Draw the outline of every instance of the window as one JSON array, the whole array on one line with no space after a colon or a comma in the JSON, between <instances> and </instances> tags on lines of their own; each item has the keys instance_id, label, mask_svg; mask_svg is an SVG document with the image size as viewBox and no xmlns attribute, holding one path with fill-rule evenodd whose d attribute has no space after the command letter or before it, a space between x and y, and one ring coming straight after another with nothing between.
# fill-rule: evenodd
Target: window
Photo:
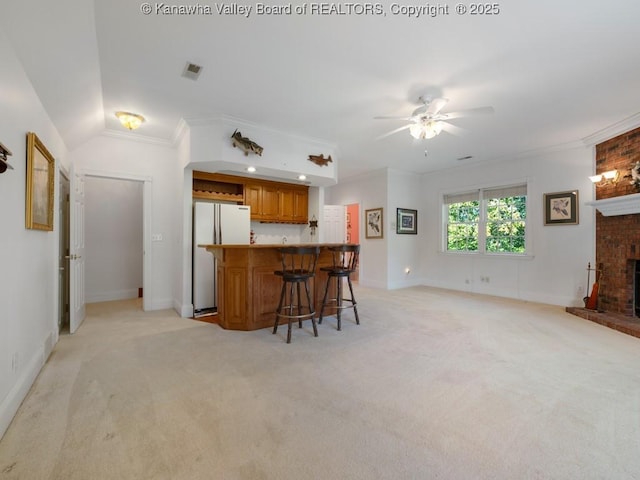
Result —
<instances>
[{"instance_id":1,"label":"window","mask_svg":"<svg viewBox=\"0 0 640 480\"><path fill-rule=\"evenodd\" d=\"M468 192L444 195L445 235L446 252L472 252L496 254L526 254L526 231L527 189L526 184L496 188L482 189Z\"/></svg>"}]
</instances>

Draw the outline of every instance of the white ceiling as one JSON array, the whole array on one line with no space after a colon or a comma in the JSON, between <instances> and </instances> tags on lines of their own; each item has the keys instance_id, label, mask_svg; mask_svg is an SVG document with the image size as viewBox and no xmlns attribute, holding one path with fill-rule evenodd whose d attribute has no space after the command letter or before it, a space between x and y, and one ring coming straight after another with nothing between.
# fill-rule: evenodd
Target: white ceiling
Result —
<instances>
[{"instance_id":1,"label":"white ceiling","mask_svg":"<svg viewBox=\"0 0 640 480\"><path fill-rule=\"evenodd\" d=\"M471 163L505 159L540 149L563 147L637 115L640 111L640 3L635 0L560 2L553 0L511 0L499 4L500 14L489 16L457 15L451 2L448 15L414 18L391 14L391 2L383 2L384 16L346 15L256 15L256 3L235 3L254 7L250 17L217 14L215 3L191 0L170 0L171 4L210 5L212 15L183 15L141 14L142 0L62 0L24 0L0 5L0 23L49 114L71 150L104 129L122 132L113 113L119 109L141 113L148 121L132 134L173 143L180 120L225 115L285 132L324 140L338 146L340 179L386 166L420 173L463 165L455 159L472 154ZM375 138L403 124L393 120L373 120L374 115L410 115L422 93L451 99L443 112L493 105L494 115L458 119L452 122L468 131L463 137L444 133L431 140L414 141L406 130L381 140ZM204 66L197 82L181 76L187 61Z\"/></svg>"}]
</instances>

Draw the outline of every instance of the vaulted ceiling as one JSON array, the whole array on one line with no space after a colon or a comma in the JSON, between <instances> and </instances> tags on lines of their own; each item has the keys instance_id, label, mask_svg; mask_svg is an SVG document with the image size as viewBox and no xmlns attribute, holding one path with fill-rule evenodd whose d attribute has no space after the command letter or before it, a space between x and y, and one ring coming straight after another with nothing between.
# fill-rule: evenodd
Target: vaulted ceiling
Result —
<instances>
[{"instance_id":1,"label":"vaulted ceiling","mask_svg":"<svg viewBox=\"0 0 640 480\"><path fill-rule=\"evenodd\" d=\"M186 0L172 0L171 4L150 2L151 14L143 14L143 0L63 0L27 0L1 3L0 24L50 116L70 150L103 130L122 131L113 113L119 110L139 112L148 119L140 129L129 134L172 144L181 118L198 120L223 114L277 130L324 140L338 146L340 179L385 166L421 173L468 164L512 158L527 152L570 145L611 126L637 116L640 111L640 28L640 3L634 0L563 2L547 0L513 0L497 4L500 12L493 15L458 15L452 2L446 12L418 17L396 12L398 3L382 2L380 15L349 13L344 4L327 13L270 15L257 12L258 3L224 3L191 2L200 12L195 15L164 14L168 5L187 5ZM496 113L453 120L465 133L458 136L445 132L430 140L415 141L406 130L379 140L381 135L404 124L398 120L374 120L375 115L408 116L418 105L418 97L425 94L449 99L444 112L492 105ZM220 6L244 5L252 7L250 15L218 13ZM187 61L204 67L197 81L182 76Z\"/></svg>"}]
</instances>

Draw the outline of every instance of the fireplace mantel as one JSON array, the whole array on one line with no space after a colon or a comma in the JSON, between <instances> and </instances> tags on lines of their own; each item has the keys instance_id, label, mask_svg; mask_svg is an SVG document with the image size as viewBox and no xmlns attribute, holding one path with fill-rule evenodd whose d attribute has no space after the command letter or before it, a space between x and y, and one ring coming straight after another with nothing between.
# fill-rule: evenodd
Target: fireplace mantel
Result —
<instances>
[{"instance_id":1,"label":"fireplace mantel","mask_svg":"<svg viewBox=\"0 0 640 480\"><path fill-rule=\"evenodd\" d=\"M640 193L627 195L586 202L586 205L593 206L604 216L612 216L634 214L640 214Z\"/></svg>"}]
</instances>

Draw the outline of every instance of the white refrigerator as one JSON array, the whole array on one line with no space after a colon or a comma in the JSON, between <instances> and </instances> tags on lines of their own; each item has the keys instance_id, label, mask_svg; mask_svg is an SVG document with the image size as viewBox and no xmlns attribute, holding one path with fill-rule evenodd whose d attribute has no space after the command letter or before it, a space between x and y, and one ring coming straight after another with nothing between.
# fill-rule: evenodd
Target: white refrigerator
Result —
<instances>
[{"instance_id":1,"label":"white refrigerator","mask_svg":"<svg viewBox=\"0 0 640 480\"><path fill-rule=\"evenodd\" d=\"M211 314L217 312L216 268L214 256L204 248L198 247L199 244L223 244L227 245L250 244L250 207L236 204L225 204L200 201L194 203L193 212L193 280L192 298L195 317Z\"/></svg>"}]
</instances>

